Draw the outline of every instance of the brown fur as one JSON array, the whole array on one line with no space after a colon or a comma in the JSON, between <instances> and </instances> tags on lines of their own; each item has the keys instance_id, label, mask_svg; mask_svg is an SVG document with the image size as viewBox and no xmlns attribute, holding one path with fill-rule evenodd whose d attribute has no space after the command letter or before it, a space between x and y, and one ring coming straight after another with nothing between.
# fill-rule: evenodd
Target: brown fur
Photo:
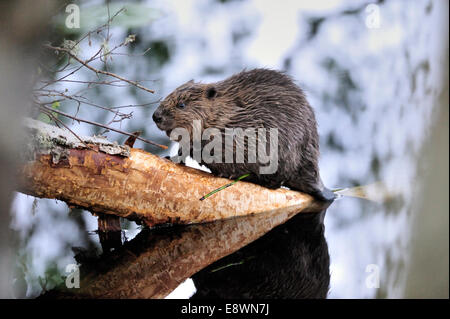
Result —
<instances>
[{"instance_id":1,"label":"brown fur","mask_svg":"<svg viewBox=\"0 0 450 319\"><path fill-rule=\"evenodd\" d=\"M334 198L331 192L324 188L319 175L318 163L319 153L319 140L314 112L307 101L303 92L286 74L277 71L265 69L256 69L248 71L243 71L219 82L208 84L198 83L191 81L184 84L168 95L155 112L154 119L160 129L166 131L168 135L176 127L186 128L192 135L192 126L193 120L201 120L203 129L214 127L219 128L223 132L226 127L233 128L277 128L279 133L278 146L278 171L274 174L259 174L259 163L219 163L203 164L211 170L213 174L229 178L235 178L247 173L253 173L247 180L271 188L277 188L284 185L294 189L314 195L321 199L330 200ZM182 110L176 106L183 102L185 106Z\"/></svg>"}]
</instances>

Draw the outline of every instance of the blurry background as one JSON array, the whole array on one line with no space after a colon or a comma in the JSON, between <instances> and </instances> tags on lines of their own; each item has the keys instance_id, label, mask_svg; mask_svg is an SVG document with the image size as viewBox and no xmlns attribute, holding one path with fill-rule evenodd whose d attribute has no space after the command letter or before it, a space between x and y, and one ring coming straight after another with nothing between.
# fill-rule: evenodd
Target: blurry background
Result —
<instances>
[{"instance_id":1,"label":"blurry background","mask_svg":"<svg viewBox=\"0 0 450 319\"><path fill-rule=\"evenodd\" d=\"M129 34L136 34L136 41L118 51L108 63L108 70L133 80L140 80L147 87L156 91L154 95L131 87L97 86L85 92L89 99L103 106L145 105L121 110L133 113L133 118L114 125L129 132L141 130L144 138L166 145L170 142L150 119L158 100L189 79L206 82L220 80L245 68L263 67L286 70L305 91L316 112L321 140L321 174L325 184L331 188L349 187L383 181L386 187L382 204L354 198L340 198L328 210L325 222L331 261L331 277L330 298L448 297L448 2L444 0L392 1L307 1L234 0L150 1L108 1L111 15L125 6L126 10L114 20L110 29L109 48L121 43ZM14 297L33 297L57 284L67 264L74 262L72 247L100 248L96 234L97 220L87 212L69 209L65 204L54 200L37 199L17 193L12 201L11 227L16 237L17 265L14 269ZM52 9L48 37L53 45L60 45L64 39L76 40L83 34L106 22L109 16L105 0L60 3ZM79 135L103 134L122 143L127 137L92 126L66 121ZM113 119L110 113L84 105L78 111L78 117L104 123ZM67 29L65 6L70 3L80 4L80 29ZM86 41L81 45L79 56L89 58L104 41L103 37L92 35L90 47ZM133 238L140 229L137 225L123 220L127 240ZM72 80L95 80L95 75L88 70L80 70ZM62 101L60 109L74 115L78 106L72 101ZM160 155L169 154L137 140L135 146ZM74 92L83 86L72 81L62 86ZM375 274L379 274L379 288L372 285ZM192 287L178 295L187 297L192 293ZM46 65L59 63L46 56ZM1 42L1 54L10 50ZM93 65L102 69L102 63L96 61ZM3 113L7 104L1 100ZM37 63L34 68L45 68Z\"/></svg>"}]
</instances>

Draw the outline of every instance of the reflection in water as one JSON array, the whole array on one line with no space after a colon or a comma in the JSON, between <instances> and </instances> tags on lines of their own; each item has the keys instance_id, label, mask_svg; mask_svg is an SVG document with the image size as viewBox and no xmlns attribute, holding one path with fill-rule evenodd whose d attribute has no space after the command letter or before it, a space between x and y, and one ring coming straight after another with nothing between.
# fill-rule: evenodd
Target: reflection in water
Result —
<instances>
[{"instance_id":1,"label":"reflection in water","mask_svg":"<svg viewBox=\"0 0 450 319\"><path fill-rule=\"evenodd\" d=\"M275 227L285 222L295 215L315 216L311 218L306 216L307 220L315 219L305 225L310 230L305 233L312 243L306 243L306 239L297 249L291 244L286 245L286 250L292 250L297 258L301 255L299 262L304 264L304 270L311 269L321 262L320 258L325 257L323 277L327 280L315 276L316 270L304 272L303 280L298 285L309 285L309 280L316 284L318 279L323 286L322 295L326 293L329 281L328 268L328 258L321 220L321 213L298 213L299 206L291 206L250 216L232 218L215 222L185 226L161 227L142 230L134 239L111 251L104 252L98 259L92 251L78 251L75 259L81 264L80 273L80 289L67 289L64 282L41 297L48 298L163 298L189 277L206 266L254 241ZM299 244L299 241L285 239L286 243ZM314 288L310 290L309 294L317 293ZM317 246L324 249L317 249L315 239L319 242ZM296 229L296 233L302 233L301 229ZM289 253L284 260L288 262ZM291 236L285 233L285 237ZM300 289L297 285L296 291Z\"/></svg>"},{"instance_id":2,"label":"reflection in water","mask_svg":"<svg viewBox=\"0 0 450 319\"><path fill-rule=\"evenodd\" d=\"M328 247L324 235L323 219L326 212L307 214L298 214L285 223L275 228L257 240L236 252L212 264L195 274L192 278L198 292L191 298L325 298L328 292L330 279Z\"/></svg>"}]
</instances>

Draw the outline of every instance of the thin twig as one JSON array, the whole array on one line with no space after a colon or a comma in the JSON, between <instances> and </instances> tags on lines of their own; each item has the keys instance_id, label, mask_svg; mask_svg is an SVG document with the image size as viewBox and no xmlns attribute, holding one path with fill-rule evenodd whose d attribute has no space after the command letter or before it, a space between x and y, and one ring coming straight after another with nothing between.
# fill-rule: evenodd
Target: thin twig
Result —
<instances>
[{"instance_id":1,"label":"thin twig","mask_svg":"<svg viewBox=\"0 0 450 319\"><path fill-rule=\"evenodd\" d=\"M58 127L59 125L59 124L63 126L80 141L85 147L89 149L94 150L93 148L88 145L72 130L62 121L55 116L50 112L48 112L44 110L41 111L48 116L49 116L49 118L53 120Z\"/></svg>"},{"instance_id":2,"label":"thin twig","mask_svg":"<svg viewBox=\"0 0 450 319\"><path fill-rule=\"evenodd\" d=\"M44 90L49 92L44 94L39 94L37 95L50 97L55 96L60 96L78 103L78 107L79 109L81 103L102 109L112 113L115 114L115 117L118 116L122 119L129 119L132 117L132 113L124 113L116 110L112 108L110 108L97 104L93 103L83 96L79 96L75 95L70 96L60 92L52 90ZM53 104L56 101L52 101ZM80 100L83 99L83 101Z\"/></svg>"},{"instance_id":3,"label":"thin twig","mask_svg":"<svg viewBox=\"0 0 450 319\"><path fill-rule=\"evenodd\" d=\"M85 66L85 67L98 74L102 74L116 78L122 81L133 85L140 89L141 89L150 93L154 93L154 91L147 88L134 81L129 80L122 77L114 73L109 72L97 69L88 64L88 62L83 60L79 58L75 55L71 53L70 49L60 48L62 47L56 47L49 45L45 45L47 48L55 50L64 52L81 64Z\"/></svg>"},{"instance_id":4,"label":"thin twig","mask_svg":"<svg viewBox=\"0 0 450 319\"><path fill-rule=\"evenodd\" d=\"M214 194L220 191L233 185L242 179L249 176L251 174L249 173L246 174L241 176L232 182L223 186L219 187L221 188L216 189L211 192L200 198L200 201L202 201Z\"/></svg>"},{"instance_id":5,"label":"thin twig","mask_svg":"<svg viewBox=\"0 0 450 319\"><path fill-rule=\"evenodd\" d=\"M107 129L124 135L131 136L135 136L134 134L130 133L117 129L111 127L100 123L83 119L79 118L58 110L49 107L45 105L41 104L40 107L44 109L61 115L74 120L76 121L83 122L89 124ZM168 147L151 141L137 136L137 140L138 139L149 144L157 146L164 149L167 149Z\"/></svg>"}]
</instances>

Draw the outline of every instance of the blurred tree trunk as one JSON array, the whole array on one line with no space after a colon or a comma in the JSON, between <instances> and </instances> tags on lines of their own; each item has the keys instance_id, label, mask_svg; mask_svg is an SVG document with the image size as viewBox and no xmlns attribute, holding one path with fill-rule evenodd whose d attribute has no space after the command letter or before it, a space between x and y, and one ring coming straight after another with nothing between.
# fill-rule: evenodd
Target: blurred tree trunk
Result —
<instances>
[{"instance_id":1,"label":"blurred tree trunk","mask_svg":"<svg viewBox=\"0 0 450 319\"><path fill-rule=\"evenodd\" d=\"M48 16L52 9L53 1L39 0L35 1L18 0L14 1L0 1L0 8L0 138L0 257L0 298L8 298L13 297L12 268L14 264L10 227L10 209L12 194L15 188L15 178L14 173L18 155L18 149L22 144L20 119L25 113L31 95L32 83L32 76L37 69L35 58L38 52L37 48L45 29Z\"/></svg>"},{"instance_id":2,"label":"blurred tree trunk","mask_svg":"<svg viewBox=\"0 0 450 319\"><path fill-rule=\"evenodd\" d=\"M435 116L436 120L428 140L424 145L419 163L418 181L421 185L421 196L417 196L413 205L415 214L412 227L411 252L408 268L406 285L404 293L406 298L449 298L449 96L448 49L448 33L447 36L447 50L444 54L448 60L443 63L442 89L439 101L440 105L436 109ZM448 18L448 3L446 12Z\"/></svg>"}]
</instances>

